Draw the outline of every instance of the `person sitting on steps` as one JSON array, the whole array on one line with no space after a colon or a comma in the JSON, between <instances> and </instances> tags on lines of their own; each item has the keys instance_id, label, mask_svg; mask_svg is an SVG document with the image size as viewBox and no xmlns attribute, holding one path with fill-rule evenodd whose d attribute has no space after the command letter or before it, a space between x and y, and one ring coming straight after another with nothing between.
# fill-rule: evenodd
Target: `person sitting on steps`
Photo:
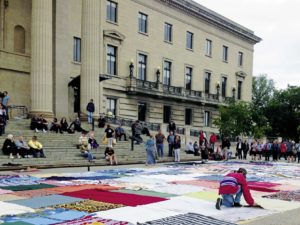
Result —
<instances>
[{"instance_id":1,"label":"person sitting on steps","mask_svg":"<svg viewBox=\"0 0 300 225\"><path fill-rule=\"evenodd\" d=\"M99 145L96 140L94 136L94 133L90 133L90 137L89 137L88 142L90 145L92 150L93 149L98 149Z\"/></svg>"},{"instance_id":2,"label":"person sitting on steps","mask_svg":"<svg viewBox=\"0 0 300 225\"><path fill-rule=\"evenodd\" d=\"M44 153L42 144L37 140L37 136L33 136L31 140L28 143L29 148L30 146L30 152L32 152L34 158L37 158L39 156L41 158L46 158L45 154Z\"/></svg>"},{"instance_id":3,"label":"person sitting on steps","mask_svg":"<svg viewBox=\"0 0 300 225\"><path fill-rule=\"evenodd\" d=\"M126 133L122 126L123 125L118 125L120 126L116 128L115 131L115 138L120 141L121 141L122 136L124 136L124 141L127 141Z\"/></svg>"},{"instance_id":4,"label":"person sitting on steps","mask_svg":"<svg viewBox=\"0 0 300 225\"><path fill-rule=\"evenodd\" d=\"M3 144L2 150L4 155L9 155L9 158L13 159L15 157L12 155L16 155L18 157L16 158L21 158L19 154L19 153L18 149L17 149L13 139L13 135L12 134L8 134L8 135Z\"/></svg>"},{"instance_id":5,"label":"person sitting on steps","mask_svg":"<svg viewBox=\"0 0 300 225\"><path fill-rule=\"evenodd\" d=\"M87 131L81 127L81 122L79 117L77 117L70 125L68 129L71 131L75 131L88 133L87 132ZM73 127L75 128L72 128Z\"/></svg>"},{"instance_id":6,"label":"person sitting on steps","mask_svg":"<svg viewBox=\"0 0 300 225\"><path fill-rule=\"evenodd\" d=\"M27 143L24 139L23 136L19 136L18 140L15 141L15 144L18 150L20 155L24 158L29 158L29 155L32 155L32 152L31 154L30 149Z\"/></svg>"},{"instance_id":7,"label":"person sitting on steps","mask_svg":"<svg viewBox=\"0 0 300 225\"><path fill-rule=\"evenodd\" d=\"M52 123L51 126L50 131L53 131L57 133L60 132L61 134L63 133L62 128L60 123L59 123L57 118L54 118Z\"/></svg>"},{"instance_id":8,"label":"person sitting on steps","mask_svg":"<svg viewBox=\"0 0 300 225\"><path fill-rule=\"evenodd\" d=\"M112 164L115 163L115 165L118 165L116 156L114 151L113 148L109 147L106 147L105 152L105 157L107 161L110 161L110 165L114 165Z\"/></svg>"}]
</instances>

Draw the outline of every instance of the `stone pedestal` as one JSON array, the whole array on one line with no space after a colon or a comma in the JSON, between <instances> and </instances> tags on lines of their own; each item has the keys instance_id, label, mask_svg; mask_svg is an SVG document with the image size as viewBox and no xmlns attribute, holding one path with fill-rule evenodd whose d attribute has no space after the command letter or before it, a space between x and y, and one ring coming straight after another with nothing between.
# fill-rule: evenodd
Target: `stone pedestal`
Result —
<instances>
[{"instance_id":1,"label":"stone pedestal","mask_svg":"<svg viewBox=\"0 0 300 225\"><path fill-rule=\"evenodd\" d=\"M81 40L81 53L82 58L81 65L80 93L81 111L83 115L87 113L86 107L91 98L94 100L95 107L95 111L94 115L98 115L100 107L100 87L99 83L100 65L100 0L82 0L82 17Z\"/></svg>"},{"instance_id":2,"label":"stone pedestal","mask_svg":"<svg viewBox=\"0 0 300 225\"><path fill-rule=\"evenodd\" d=\"M52 67L52 0L32 0L32 26L31 41L32 45L31 64L31 107L30 114L42 114L46 117L53 117L53 86L52 78L53 80Z\"/></svg>"}]
</instances>

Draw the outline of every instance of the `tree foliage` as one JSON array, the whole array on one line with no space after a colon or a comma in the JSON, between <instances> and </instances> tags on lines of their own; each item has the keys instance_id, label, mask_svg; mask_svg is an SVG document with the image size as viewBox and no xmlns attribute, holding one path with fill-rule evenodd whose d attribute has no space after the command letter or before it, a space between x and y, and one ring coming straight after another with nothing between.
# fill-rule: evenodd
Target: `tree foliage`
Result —
<instances>
[{"instance_id":1,"label":"tree foliage","mask_svg":"<svg viewBox=\"0 0 300 225\"><path fill-rule=\"evenodd\" d=\"M219 126L220 133L221 135L235 137L241 135L239 134L249 135L250 131L249 128L250 127L252 122L251 119L251 115L250 106L248 103L242 102L230 101L228 105L229 106L220 106L219 110L220 114L220 118L219 116L214 122L214 123L218 128Z\"/></svg>"},{"instance_id":2,"label":"tree foliage","mask_svg":"<svg viewBox=\"0 0 300 225\"><path fill-rule=\"evenodd\" d=\"M266 108L266 116L269 122L272 129L267 135L278 136L299 140L299 136L300 116L300 87L290 86L285 90L275 92L274 96L271 100Z\"/></svg>"}]
</instances>

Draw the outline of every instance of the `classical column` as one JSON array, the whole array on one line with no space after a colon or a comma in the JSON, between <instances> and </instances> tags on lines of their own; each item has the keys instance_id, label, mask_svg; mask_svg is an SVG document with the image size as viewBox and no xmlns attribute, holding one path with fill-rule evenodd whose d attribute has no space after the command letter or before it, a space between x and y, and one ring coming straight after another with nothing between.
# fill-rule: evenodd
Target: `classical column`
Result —
<instances>
[{"instance_id":1,"label":"classical column","mask_svg":"<svg viewBox=\"0 0 300 225\"><path fill-rule=\"evenodd\" d=\"M53 102L52 61L52 0L32 0L32 26L31 41L32 45L31 60L31 114L43 114L47 117L53 117Z\"/></svg>"},{"instance_id":2,"label":"classical column","mask_svg":"<svg viewBox=\"0 0 300 225\"><path fill-rule=\"evenodd\" d=\"M94 100L95 107L95 111L94 115L98 115L100 106L100 97L99 99L100 92L99 88L100 60L100 0L82 0L82 16L81 39L81 53L82 58L81 63L80 96L81 112L86 114L86 106L90 99Z\"/></svg>"}]
</instances>

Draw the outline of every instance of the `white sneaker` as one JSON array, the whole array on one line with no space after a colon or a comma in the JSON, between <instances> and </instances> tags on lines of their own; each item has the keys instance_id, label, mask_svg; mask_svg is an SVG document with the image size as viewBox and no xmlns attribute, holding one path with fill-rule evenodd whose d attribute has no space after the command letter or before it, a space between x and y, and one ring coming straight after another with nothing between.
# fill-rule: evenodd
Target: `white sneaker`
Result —
<instances>
[{"instance_id":1,"label":"white sneaker","mask_svg":"<svg viewBox=\"0 0 300 225\"><path fill-rule=\"evenodd\" d=\"M36 128L35 131L37 133L40 131Z\"/></svg>"},{"instance_id":2,"label":"white sneaker","mask_svg":"<svg viewBox=\"0 0 300 225\"><path fill-rule=\"evenodd\" d=\"M19 159L22 157L19 155L16 157Z\"/></svg>"},{"instance_id":3,"label":"white sneaker","mask_svg":"<svg viewBox=\"0 0 300 225\"><path fill-rule=\"evenodd\" d=\"M43 133L47 133L48 132L44 129L43 128Z\"/></svg>"},{"instance_id":4,"label":"white sneaker","mask_svg":"<svg viewBox=\"0 0 300 225\"><path fill-rule=\"evenodd\" d=\"M15 157L13 156L8 157L11 159L12 159Z\"/></svg>"}]
</instances>

